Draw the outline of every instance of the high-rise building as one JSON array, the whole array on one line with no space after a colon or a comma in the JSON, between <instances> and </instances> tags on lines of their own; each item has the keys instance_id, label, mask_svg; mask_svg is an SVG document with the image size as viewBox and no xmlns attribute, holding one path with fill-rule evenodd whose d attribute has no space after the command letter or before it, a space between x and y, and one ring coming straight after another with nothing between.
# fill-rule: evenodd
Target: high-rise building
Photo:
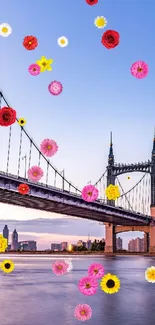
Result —
<instances>
[{"instance_id":1,"label":"high-rise building","mask_svg":"<svg viewBox=\"0 0 155 325\"><path fill-rule=\"evenodd\" d=\"M116 246L117 250L122 250L122 242L123 244L122 238L118 237L116 240Z\"/></svg>"},{"instance_id":2,"label":"high-rise building","mask_svg":"<svg viewBox=\"0 0 155 325\"><path fill-rule=\"evenodd\" d=\"M37 251L37 249L36 242L34 241L23 241L18 243L18 248L23 251Z\"/></svg>"},{"instance_id":3,"label":"high-rise building","mask_svg":"<svg viewBox=\"0 0 155 325\"><path fill-rule=\"evenodd\" d=\"M144 238L139 238L138 236L138 238L130 240L128 244L128 251L133 252L144 252Z\"/></svg>"},{"instance_id":4,"label":"high-rise building","mask_svg":"<svg viewBox=\"0 0 155 325\"><path fill-rule=\"evenodd\" d=\"M63 250L67 250L68 244L68 242L62 242L61 244L61 248L62 252Z\"/></svg>"},{"instance_id":5,"label":"high-rise building","mask_svg":"<svg viewBox=\"0 0 155 325\"><path fill-rule=\"evenodd\" d=\"M16 230L17 229L15 229L12 234L12 240L11 249L14 250L18 250L18 234Z\"/></svg>"},{"instance_id":6,"label":"high-rise building","mask_svg":"<svg viewBox=\"0 0 155 325\"><path fill-rule=\"evenodd\" d=\"M89 251L90 250L92 245L92 244L91 240L87 240L86 247Z\"/></svg>"},{"instance_id":7,"label":"high-rise building","mask_svg":"<svg viewBox=\"0 0 155 325\"><path fill-rule=\"evenodd\" d=\"M7 225L5 225L3 231L3 237L7 239L7 245L8 247L9 237L9 230Z\"/></svg>"},{"instance_id":8,"label":"high-rise building","mask_svg":"<svg viewBox=\"0 0 155 325\"><path fill-rule=\"evenodd\" d=\"M61 249L61 244L56 243L52 243L51 246L51 250L54 251L60 251Z\"/></svg>"}]
</instances>

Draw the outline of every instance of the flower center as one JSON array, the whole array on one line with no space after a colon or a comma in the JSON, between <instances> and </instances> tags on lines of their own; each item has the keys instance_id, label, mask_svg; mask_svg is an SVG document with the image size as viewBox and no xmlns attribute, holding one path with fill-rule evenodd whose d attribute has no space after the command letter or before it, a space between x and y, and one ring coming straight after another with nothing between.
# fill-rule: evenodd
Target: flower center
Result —
<instances>
[{"instance_id":1,"label":"flower center","mask_svg":"<svg viewBox=\"0 0 155 325\"><path fill-rule=\"evenodd\" d=\"M5 267L6 269L10 269L11 266L10 263L5 263Z\"/></svg>"},{"instance_id":2,"label":"flower center","mask_svg":"<svg viewBox=\"0 0 155 325\"><path fill-rule=\"evenodd\" d=\"M112 35L108 35L107 37L107 41L110 43L113 43L114 41L114 37Z\"/></svg>"},{"instance_id":3,"label":"flower center","mask_svg":"<svg viewBox=\"0 0 155 325\"><path fill-rule=\"evenodd\" d=\"M32 43L32 41L29 41L28 44L31 45Z\"/></svg>"},{"instance_id":4,"label":"flower center","mask_svg":"<svg viewBox=\"0 0 155 325\"><path fill-rule=\"evenodd\" d=\"M63 39L62 38L60 42L62 43L60 44L65 44L65 40Z\"/></svg>"},{"instance_id":5,"label":"flower center","mask_svg":"<svg viewBox=\"0 0 155 325\"><path fill-rule=\"evenodd\" d=\"M25 191L25 187L23 187L22 190Z\"/></svg>"},{"instance_id":6,"label":"flower center","mask_svg":"<svg viewBox=\"0 0 155 325\"><path fill-rule=\"evenodd\" d=\"M89 196L92 196L92 192L90 190L88 193Z\"/></svg>"},{"instance_id":7,"label":"flower center","mask_svg":"<svg viewBox=\"0 0 155 325\"><path fill-rule=\"evenodd\" d=\"M144 70L140 67L138 67L137 72L142 72Z\"/></svg>"},{"instance_id":8,"label":"flower center","mask_svg":"<svg viewBox=\"0 0 155 325\"><path fill-rule=\"evenodd\" d=\"M8 28L7 27L3 27L2 30L3 33L7 33L8 32Z\"/></svg>"},{"instance_id":9,"label":"flower center","mask_svg":"<svg viewBox=\"0 0 155 325\"><path fill-rule=\"evenodd\" d=\"M34 172L33 175L36 176L37 176L37 172Z\"/></svg>"},{"instance_id":10,"label":"flower center","mask_svg":"<svg viewBox=\"0 0 155 325\"><path fill-rule=\"evenodd\" d=\"M24 120L21 120L20 123L23 124L24 124Z\"/></svg>"},{"instance_id":11,"label":"flower center","mask_svg":"<svg viewBox=\"0 0 155 325\"><path fill-rule=\"evenodd\" d=\"M60 271L62 268L62 266L60 265L57 267Z\"/></svg>"},{"instance_id":12,"label":"flower center","mask_svg":"<svg viewBox=\"0 0 155 325\"><path fill-rule=\"evenodd\" d=\"M87 283L86 286L87 289L91 288L91 287L90 283Z\"/></svg>"},{"instance_id":13,"label":"flower center","mask_svg":"<svg viewBox=\"0 0 155 325\"><path fill-rule=\"evenodd\" d=\"M80 313L81 315L85 315L86 313L83 309Z\"/></svg>"},{"instance_id":14,"label":"flower center","mask_svg":"<svg viewBox=\"0 0 155 325\"><path fill-rule=\"evenodd\" d=\"M51 150L52 148L51 144L50 146L49 144L47 147L48 150Z\"/></svg>"},{"instance_id":15,"label":"flower center","mask_svg":"<svg viewBox=\"0 0 155 325\"><path fill-rule=\"evenodd\" d=\"M115 282L111 279L109 279L106 284L108 288L113 288L115 286Z\"/></svg>"},{"instance_id":16,"label":"flower center","mask_svg":"<svg viewBox=\"0 0 155 325\"><path fill-rule=\"evenodd\" d=\"M101 27L105 25L105 22L103 18L98 18L97 22L97 26Z\"/></svg>"},{"instance_id":17,"label":"flower center","mask_svg":"<svg viewBox=\"0 0 155 325\"><path fill-rule=\"evenodd\" d=\"M42 66L44 66L44 67L48 64L45 62L46 61L42 62Z\"/></svg>"},{"instance_id":18,"label":"flower center","mask_svg":"<svg viewBox=\"0 0 155 325\"><path fill-rule=\"evenodd\" d=\"M5 112L3 115L3 120L5 121L9 121L10 115L8 112Z\"/></svg>"},{"instance_id":19,"label":"flower center","mask_svg":"<svg viewBox=\"0 0 155 325\"><path fill-rule=\"evenodd\" d=\"M94 269L94 273L97 274L98 272L98 270L96 269Z\"/></svg>"},{"instance_id":20,"label":"flower center","mask_svg":"<svg viewBox=\"0 0 155 325\"><path fill-rule=\"evenodd\" d=\"M36 71L36 69L37 68L33 67L33 71Z\"/></svg>"}]
</instances>

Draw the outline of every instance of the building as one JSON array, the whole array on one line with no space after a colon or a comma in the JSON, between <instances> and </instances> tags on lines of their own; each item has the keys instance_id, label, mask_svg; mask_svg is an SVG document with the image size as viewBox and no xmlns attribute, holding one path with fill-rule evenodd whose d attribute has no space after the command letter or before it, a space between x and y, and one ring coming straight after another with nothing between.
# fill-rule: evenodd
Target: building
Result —
<instances>
[{"instance_id":1,"label":"building","mask_svg":"<svg viewBox=\"0 0 155 325\"><path fill-rule=\"evenodd\" d=\"M61 249L61 244L56 243L52 243L51 246L51 251L60 251Z\"/></svg>"},{"instance_id":2,"label":"building","mask_svg":"<svg viewBox=\"0 0 155 325\"><path fill-rule=\"evenodd\" d=\"M66 250L67 250L68 244L68 242L62 242L61 245L61 251Z\"/></svg>"},{"instance_id":3,"label":"building","mask_svg":"<svg viewBox=\"0 0 155 325\"><path fill-rule=\"evenodd\" d=\"M144 238L139 238L138 236L138 238L130 240L128 244L128 251L131 252L144 252Z\"/></svg>"},{"instance_id":4,"label":"building","mask_svg":"<svg viewBox=\"0 0 155 325\"><path fill-rule=\"evenodd\" d=\"M83 241L82 240L78 240L77 245L77 247L83 246Z\"/></svg>"},{"instance_id":5,"label":"building","mask_svg":"<svg viewBox=\"0 0 155 325\"><path fill-rule=\"evenodd\" d=\"M122 244L123 243L122 238L118 237L116 240L116 246L117 250L122 250L123 249Z\"/></svg>"},{"instance_id":6,"label":"building","mask_svg":"<svg viewBox=\"0 0 155 325\"><path fill-rule=\"evenodd\" d=\"M18 243L18 249L19 249L23 251L37 251L37 246L35 241L22 241Z\"/></svg>"},{"instance_id":7,"label":"building","mask_svg":"<svg viewBox=\"0 0 155 325\"><path fill-rule=\"evenodd\" d=\"M91 250L92 243L91 240L87 240L86 247L88 250Z\"/></svg>"},{"instance_id":8,"label":"building","mask_svg":"<svg viewBox=\"0 0 155 325\"><path fill-rule=\"evenodd\" d=\"M9 237L9 230L7 225L5 225L3 231L3 237L7 239L7 245L8 247Z\"/></svg>"},{"instance_id":9,"label":"building","mask_svg":"<svg viewBox=\"0 0 155 325\"><path fill-rule=\"evenodd\" d=\"M18 250L18 234L16 230L17 229L15 229L12 234L12 238L11 249L14 250Z\"/></svg>"}]
</instances>

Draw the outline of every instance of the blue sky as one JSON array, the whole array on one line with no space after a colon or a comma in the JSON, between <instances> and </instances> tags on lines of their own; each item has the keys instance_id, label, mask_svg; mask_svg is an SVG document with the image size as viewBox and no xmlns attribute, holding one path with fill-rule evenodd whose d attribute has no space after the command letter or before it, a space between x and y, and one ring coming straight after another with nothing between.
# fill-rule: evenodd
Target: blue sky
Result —
<instances>
[{"instance_id":1,"label":"blue sky","mask_svg":"<svg viewBox=\"0 0 155 325\"><path fill-rule=\"evenodd\" d=\"M27 121L26 128L38 144L45 138L53 138L59 144L59 152L51 161L60 170L65 169L65 174L73 183L82 188L91 179L94 183L100 176L106 167L109 141L109 133L113 130L115 157L118 162L135 162L149 159L151 154L154 123L154 115L155 99L153 95L153 84L155 84L155 66L154 61L155 45L153 41L154 37L154 15L155 5L153 0L118 1L110 0L101 1L95 6L88 6L84 0L75 1L71 0L47 0L45 5L38 5L31 1L5 1L1 10L1 23L6 22L12 26L13 32L9 38L0 38L0 59L1 65L0 86L11 106L17 110L18 117L25 117ZM114 49L108 50L101 45L101 37L103 33L94 26L94 19L99 15L107 17L108 23L106 29L114 29L120 33L120 45ZM54 60L52 72L46 72L36 77L32 77L27 70L29 65L36 62L43 55ZM141 59L149 64L149 76L141 80L132 77L130 70L132 63ZM34 211L22 210L22 217L19 208L2 207L0 214L2 219L10 217L30 218L34 216ZM33 51L26 51L22 44L23 38L28 35L33 35L37 37L39 42L38 48ZM51 96L48 90L48 84L55 79L63 83L64 90L60 96ZM61 35L68 37L69 43L68 48L58 48L57 40ZM3 141L2 147L5 153L6 143L6 130L0 130ZM18 126L14 126L14 143L18 143L16 138ZM5 163L4 155L0 156L1 165ZM13 157L11 166L15 166L15 157ZM36 212L40 217L41 212Z\"/></svg>"}]
</instances>

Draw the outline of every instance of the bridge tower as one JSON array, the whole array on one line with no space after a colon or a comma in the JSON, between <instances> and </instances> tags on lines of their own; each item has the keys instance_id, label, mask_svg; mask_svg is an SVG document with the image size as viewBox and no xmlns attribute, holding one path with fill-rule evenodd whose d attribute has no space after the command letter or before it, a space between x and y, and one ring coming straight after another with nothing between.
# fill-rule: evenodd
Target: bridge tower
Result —
<instances>
[{"instance_id":1,"label":"bridge tower","mask_svg":"<svg viewBox=\"0 0 155 325\"><path fill-rule=\"evenodd\" d=\"M114 253L116 250L116 240L115 227L114 225L109 223L105 223L105 242L106 244L105 249L105 253ZM107 187L111 184L115 185L114 165L114 157L113 148L112 135L112 131L110 134L110 144L108 160L107 173ZM108 205L114 206L115 205L115 201L113 200L109 200L107 201Z\"/></svg>"},{"instance_id":2,"label":"bridge tower","mask_svg":"<svg viewBox=\"0 0 155 325\"><path fill-rule=\"evenodd\" d=\"M151 204L150 208L151 216L153 217L153 221L154 221L150 227L150 239L149 252L151 253L155 253L155 220L155 132L154 134L153 147L151 161Z\"/></svg>"}]
</instances>

